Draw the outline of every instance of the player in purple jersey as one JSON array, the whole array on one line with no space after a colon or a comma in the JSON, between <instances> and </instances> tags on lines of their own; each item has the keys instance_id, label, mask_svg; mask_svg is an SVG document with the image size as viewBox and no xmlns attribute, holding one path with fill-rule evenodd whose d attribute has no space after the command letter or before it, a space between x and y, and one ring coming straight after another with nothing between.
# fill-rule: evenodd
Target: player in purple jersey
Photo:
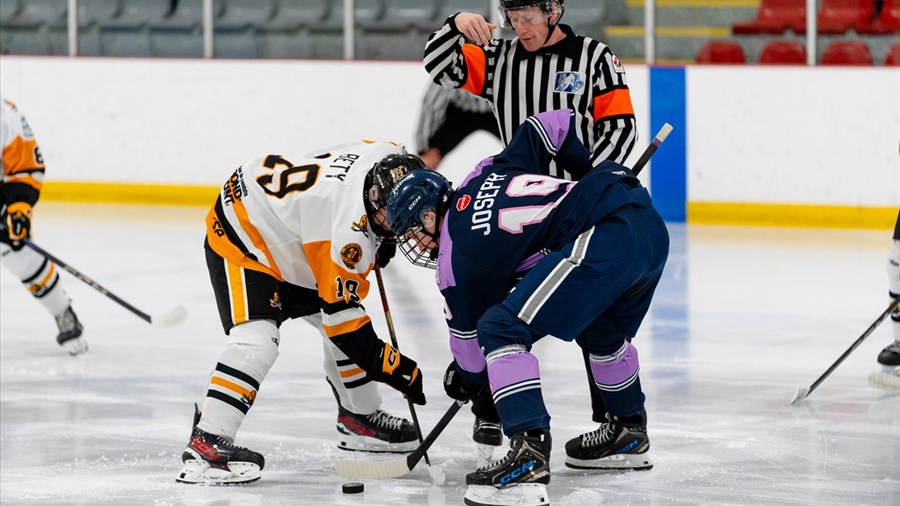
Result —
<instances>
[{"instance_id":1,"label":"player in purple jersey","mask_svg":"<svg viewBox=\"0 0 900 506\"><path fill-rule=\"evenodd\" d=\"M388 219L393 232L404 238L398 248L416 265L437 266L437 282L445 301L453 360L445 376L445 389L452 398L470 398L489 387L512 448L506 457L467 475L467 504L498 504L498 495L512 495L529 504L543 504L547 497L544 485L549 482L550 417L543 402L537 358L530 353L533 342L547 335L576 342L590 354L592 376L609 411L608 420L596 430L577 437L566 443L567 466L588 469L649 469L651 465L637 350L631 343L647 311L667 258L669 242L665 224L651 204L650 195L628 168L607 160L592 168L588 151L575 135L572 111L558 110L531 116L499 155L483 160L455 191L442 175L429 171L413 171L399 180L388 201ZM552 162L581 177L577 183L543 175Z\"/></svg>"}]
</instances>

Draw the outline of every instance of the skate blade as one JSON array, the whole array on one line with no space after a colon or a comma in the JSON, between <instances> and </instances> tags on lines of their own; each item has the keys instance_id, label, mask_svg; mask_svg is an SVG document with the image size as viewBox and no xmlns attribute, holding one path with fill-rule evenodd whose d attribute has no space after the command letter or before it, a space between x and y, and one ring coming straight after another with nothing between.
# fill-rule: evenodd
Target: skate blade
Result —
<instances>
[{"instance_id":1,"label":"skate blade","mask_svg":"<svg viewBox=\"0 0 900 506\"><path fill-rule=\"evenodd\" d=\"M889 392L900 392L900 375L897 374L900 368L888 368L886 367L884 372L875 372L870 374L868 378L869 385L878 389Z\"/></svg>"},{"instance_id":2,"label":"skate blade","mask_svg":"<svg viewBox=\"0 0 900 506\"><path fill-rule=\"evenodd\" d=\"M207 462L200 460L190 460L185 462L183 467L176 480L180 483L210 485L238 485L251 483L261 479L261 470L257 464L246 462L233 462L228 464L229 470L213 469Z\"/></svg>"},{"instance_id":3,"label":"skate blade","mask_svg":"<svg viewBox=\"0 0 900 506\"><path fill-rule=\"evenodd\" d=\"M464 497L464 504L471 506L546 506L550 504L545 484L535 483L526 483L513 485L499 489L492 486L479 486L473 485L469 486Z\"/></svg>"},{"instance_id":4,"label":"skate blade","mask_svg":"<svg viewBox=\"0 0 900 506\"><path fill-rule=\"evenodd\" d=\"M373 438L365 437L357 437L351 438L343 437L338 440L338 448L347 451L353 451L371 453L405 454L415 451L418 446L418 441L412 441L404 443L387 443Z\"/></svg>"},{"instance_id":5,"label":"skate blade","mask_svg":"<svg viewBox=\"0 0 900 506\"><path fill-rule=\"evenodd\" d=\"M652 469L654 463L647 452L643 454L622 454L614 455L600 459L586 460L578 459L567 456L565 463L567 467L574 469L618 471L621 470L648 470Z\"/></svg>"},{"instance_id":6,"label":"skate blade","mask_svg":"<svg viewBox=\"0 0 900 506\"><path fill-rule=\"evenodd\" d=\"M88 346L86 341L81 337L76 338L65 341L61 346L69 355L74 356L84 353L88 351Z\"/></svg>"},{"instance_id":7,"label":"skate blade","mask_svg":"<svg viewBox=\"0 0 900 506\"><path fill-rule=\"evenodd\" d=\"M483 467L482 462L488 463L491 462L495 448L499 448L496 446L488 445L486 444L476 443L477 461L480 464L476 467Z\"/></svg>"}]
</instances>

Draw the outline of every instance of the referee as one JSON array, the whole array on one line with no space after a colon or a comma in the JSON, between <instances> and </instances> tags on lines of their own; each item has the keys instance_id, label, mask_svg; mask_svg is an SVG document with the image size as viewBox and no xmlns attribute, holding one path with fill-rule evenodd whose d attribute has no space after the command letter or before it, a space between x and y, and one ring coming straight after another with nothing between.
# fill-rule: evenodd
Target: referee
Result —
<instances>
[{"instance_id":1,"label":"referee","mask_svg":"<svg viewBox=\"0 0 900 506\"><path fill-rule=\"evenodd\" d=\"M521 123L534 113L564 108L574 110L578 138L590 149L592 166L608 159L623 165L637 141L636 121L623 65L608 46L596 40L575 34L570 26L558 24L564 13L564 0L500 0L500 12L504 26L516 32L514 39L491 39L491 31L497 27L476 13L462 12L449 16L443 26L428 37L424 52L424 66L435 83L451 88L461 88L490 101L500 129L501 140L505 146ZM589 354L583 352L592 402L592 419L598 423L606 423L606 407L592 378ZM492 419L494 414L476 399L472 407L477 419L474 437L478 441L477 424L485 418ZM568 179L574 177L552 163L548 171L551 176Z\"/></svg>"}]
</instances>

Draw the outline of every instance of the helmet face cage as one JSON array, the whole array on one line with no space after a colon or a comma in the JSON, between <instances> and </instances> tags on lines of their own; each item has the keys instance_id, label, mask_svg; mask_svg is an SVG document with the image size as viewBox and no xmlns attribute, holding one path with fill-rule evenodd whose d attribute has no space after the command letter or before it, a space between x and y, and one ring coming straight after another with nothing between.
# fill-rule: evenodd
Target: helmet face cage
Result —
<instances>
[{"instance_id":1,"label":"helmet face cage","mask_svg":"<svg viewBox=\"0 0 900 506\"><path fill-rule=\"evenodd\" d=\"M412 264L431 268L435 268L438 251L437 237L426 232L424 226L424 215L430 211L437 215L441 214L441 206L448 197L450 185L445 177L428 169L411 172L398 181L391 193L387 206L387 218L391 228L399 239L399 248ZM435 234L440 232L435 229Z\"/></svg>"},{"instance_id":2,"label":"helmet face cage","mask_svg":"<svg viewBox=\"0 0 900 506\"><path fill-rule=\"evenodd\" d=\"M559 11L561 17L563 10L563 6L564 0L501 0L498 7L499 17L503 27L512 29L513 27L509 17L508 12L536 6L540 6L541 10L547 18L548 24L553 11L553 3L558 2L560 6Z\"/></svg>"}]
</instances>

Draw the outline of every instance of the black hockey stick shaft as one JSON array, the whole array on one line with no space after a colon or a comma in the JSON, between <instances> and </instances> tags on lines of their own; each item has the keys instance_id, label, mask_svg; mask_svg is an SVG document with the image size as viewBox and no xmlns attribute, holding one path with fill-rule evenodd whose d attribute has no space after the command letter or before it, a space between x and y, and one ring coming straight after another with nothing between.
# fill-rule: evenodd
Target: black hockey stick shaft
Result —
<instances>
[{"instance_id":1,"label":"black hockey stick shaft","mask_svg":"<svg viewBox=\"0 0 900 506\"><path fill-rule=\"evenodd\" d=\"M455 400L453 405L449 408L427 436L421 443L418 448L406 457L408 469L412 470L423 456L427 459L426 452L462 407L468 401L459 400Z\"/></svg>"},{"instance_id":2,"label":"black hockey stick shaft","mask_svg":"<svg viewBox=\"0 0 900 506\"><path fill-rule=\"evenodd\" d=\"M375 269L376 278L379 290L386 322L393 347L399 352L399 346L390 312L385 288L381 272L381 267L376 264ZM414 404L411 399L407 398L408 404L412 419L420 445L423 443L423 438L420 424L419 424ZM431 464L426 452L422 452L427 465Z\"/></svg>"},{"instance_id":3,"label":"black hockey stick shaft","mask_svg":"<svg viewBox=\"0 0 900 506\"><path fill-rule=\"evenodd\" d=\"M825 373L818 378L809 388L804 398L813 392L857 347L879 326L882 321L890 315L890 313L896 309L900 303L900 297L891 303L888 307L865 331L828 369Z\"/></svg>"},{"instance_id":4,"label":"black hockey stick shaft","mask_svg":"<svg viewBox=\"0 0 900 506\"><path fill-rule=\"evenodd\" d=\"M74 276L108 297L126 309L149 323L153 323L150 315L138 309L105 288L95 281L48 252L27 238L22 240L25 245L37 252L61 267Z\"/></svg>"},{"instance_id":5,"label":"black hockey stick shaft","mask_svg":"<svg viewBox=\"0 0 900 506\"><path fill-rule=\"evenodd\" d=\"M660 146L665 140L673 128L669 123L664 123L652 141L641 155L631 170L636 176L640 173Z\"/></svg>"}]
</instances>

